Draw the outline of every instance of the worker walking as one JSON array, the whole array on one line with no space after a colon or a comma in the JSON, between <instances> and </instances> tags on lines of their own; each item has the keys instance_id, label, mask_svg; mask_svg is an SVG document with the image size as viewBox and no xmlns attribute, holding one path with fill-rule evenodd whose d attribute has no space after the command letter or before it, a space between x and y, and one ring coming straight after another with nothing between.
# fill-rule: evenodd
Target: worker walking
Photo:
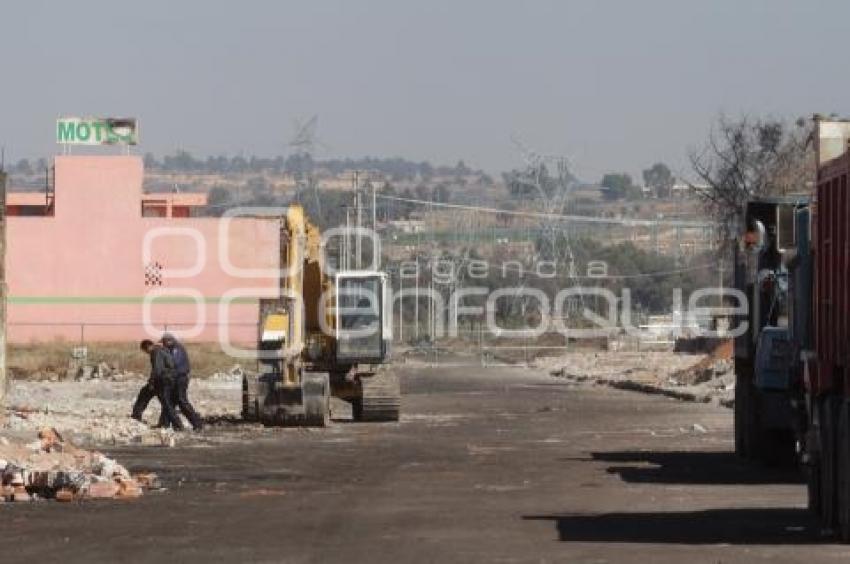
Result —
<instances>
[{"instance_id":1,"label":"worker walking","mask_svg":"<svg viewBox=\"0 0 850 564\"><path fill-rule=\"evenodd\" d=\"M188 354L184 346L170 333L165 333L161 341L164 347L170 352L174 362L176 376L172 399L172 403L189 421L196 432L203 429L203 421L188 399L188 391L191 368ZM165 423L161 416L160 424Z\"/></svg>"},{"instance_id":2,"label":"worker walking","mask_svg":"<svg viewBox=\"0 0 850 564\"><path fill-rule=\"evenodd\" d=\"M140 344L140 349L150 356L151 371L148 383L140 392L133 407L133 418L140 420L143 412L154 395L159 399L162 408L161 419L165 426L172 426L176 430L183 430L183 425L174 409L173 399L176 382L176 373L174 361L170 352L161 344L157 344L146 338Z\"/></svg>"}]
</instances>

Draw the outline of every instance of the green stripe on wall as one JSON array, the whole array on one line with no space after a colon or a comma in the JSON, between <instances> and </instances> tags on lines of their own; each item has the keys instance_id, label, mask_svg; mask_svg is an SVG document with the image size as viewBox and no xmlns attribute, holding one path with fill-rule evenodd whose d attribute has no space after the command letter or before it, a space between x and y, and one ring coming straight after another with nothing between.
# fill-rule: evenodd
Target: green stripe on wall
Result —
<instances>
[{"instance_id":1,"label":"green stripe on wall","mask_svg":"<svg viewBox=\"0 0 850 564\"><path fill-rule=\"evenodd\" d=\"M7 303L18 305L59 305L82 304L142 304L145 300L145 296L7 296ZM196 300L188 296L162 296L151 299L150 303L159 304L195 304ZM238 297L232 299L229 303L238 304L254 304L258 303L258 298L248 297ZM223 301L223 297L203 297L203 302L207 304L216 304Z\"/></svg>"}]
</instances>

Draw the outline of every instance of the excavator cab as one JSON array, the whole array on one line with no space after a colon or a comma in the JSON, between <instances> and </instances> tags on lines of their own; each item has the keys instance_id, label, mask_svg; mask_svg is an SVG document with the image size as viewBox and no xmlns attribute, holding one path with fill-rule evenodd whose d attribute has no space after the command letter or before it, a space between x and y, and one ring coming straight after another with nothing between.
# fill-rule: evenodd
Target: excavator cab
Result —
<instances>
[{"instance_id":1,"label":"excavator cab","mask_svg":"<svg viewBox=\"0 0 850 564\"><path fill-rule=\"evenodd\" d=\"M389 360L392 329L392 311L386 273L377 271L348 271L335 274L336 306L336 360L338 364L382 364Z\"/></svg>"}]
</instances>

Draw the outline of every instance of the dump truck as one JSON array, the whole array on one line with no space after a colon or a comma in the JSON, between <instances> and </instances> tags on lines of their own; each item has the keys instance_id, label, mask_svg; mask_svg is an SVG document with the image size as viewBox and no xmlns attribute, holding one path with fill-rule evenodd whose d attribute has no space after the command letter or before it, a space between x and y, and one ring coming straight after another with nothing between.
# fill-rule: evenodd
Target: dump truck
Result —
<instances>
[{"instance_id":1,"label":"dump truck","mask_svg":"<svg viewBox=\"0 0 850 564\"><path fill-rule=\"evenodd\" d=\"M850 542L850 281L847 276L850 265L850 190L848 186L850 174L850 122L816 118L816 176L813 202L809 213L811 234L809 272L801 270L800 277L811 279L811 291L800 300L803 318L806 306L810 309L811 333L806 340L798 343L802 385L800 404L804 409L799 437L801 457L807 471L809 506L819 514L824 525L838 531L842 541Z\"/></svg>"},{"instance_id":2,"label":"dump truck","mask_svg":"<svg viewBox=\"0 0 850 564\"><path fill-rule=\"evenodd\" d=\"M807 479L809 507L818 514L824 527L835 530L844 542L850 542L850 279L850 151L850 121L827 120L816 117L816 174L813 193L802 199L784 198L749 202L745 214L746 224L737 253L736 276L738 287L748 295L748 331L736 339L735 451L747 457L770 460L789 449L789 432Z\"/></svg>"},{"instance_id":3,"label":"dump truck","mask_svg":"<svg viewBox=\"0 0 850 564\"><path fill-rule=\"evenodd\" d=\"M792 369L794 329L790 322L793 299L791 288L793 284L791 272L800 257L795 244L795 227L800 211L808 209L809 197L754 198L745 204L744 229L736 247L734 267L735 287L747 297L746 330L735 338L734 349L735 391L734 418L735 450L741 457L768 462L795 459L795 412L800 380Z\"/></svg>"},{"instance_id":4,"label":"dump truck","mask_svg":"<svg viewBox=\"0 0 850 564\"><path fill-rule=\"evenodd\" d=\"M302 207L292 204L281 221L280 242L280 297L260 300L257 373L244 375L242 415L245 420L285 426L326 426L330 420L330 397L337 397L351 404L352 418L357 421L398 421L400 408L400 391L398 379L390 364L392 321L391 294L387 274L379 270L335 270L326 260L320 231L306 216Z\"/></svg>"}]
</instances>

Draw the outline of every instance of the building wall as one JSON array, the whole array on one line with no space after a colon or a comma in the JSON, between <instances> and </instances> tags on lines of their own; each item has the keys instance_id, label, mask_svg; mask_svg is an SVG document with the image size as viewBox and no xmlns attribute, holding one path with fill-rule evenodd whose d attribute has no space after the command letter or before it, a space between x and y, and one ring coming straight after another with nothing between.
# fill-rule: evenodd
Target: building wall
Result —
<instances>
[{"instance_id":1,"label":"building wall","mask_svg":"<svg viewBox=\"0 0 850 564\"><path fill-rule=\"evenodd\" d=\"M9 288L8 331L11 343L58 339L96 341L136 341L146 336L143 314L144 297L162 293L170 294L151 307L150 321L157 329L148 333L156 337L162 328L180 332L203 322L203 328L186 338L201 341L216 341L226 317L232 341L246 343L255 341L258 311L255 296L273 294L278 286L276 278L241 277L225 271L220 259L219 246L227 246L231 263L237 268L276 269L279 255L279 219L233 218L228 233L221 231L218 218L174 218L142 217L141 207L143 171L142 158L131 156L62 156L56 158L55 216L39 217L9 217L6 262ZM222 297L237 288L254 288L248 294L221 313ZM185 278L168 277L167 269L190 269L202 259L199 270ZM149 264L143 260L143 244L146 234L153 236ZM162 229L177 228L177 232L166 233ZM202 307L190 300L201 298Z\"/></svg>"}]
</instances>

